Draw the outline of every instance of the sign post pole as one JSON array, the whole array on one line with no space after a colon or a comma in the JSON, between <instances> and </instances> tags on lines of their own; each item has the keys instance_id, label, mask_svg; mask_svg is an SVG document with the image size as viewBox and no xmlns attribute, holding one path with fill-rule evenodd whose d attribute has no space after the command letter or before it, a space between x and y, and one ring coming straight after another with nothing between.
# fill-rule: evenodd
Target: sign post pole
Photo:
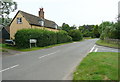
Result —
<instances>
[{"instance_id":1,"label":"sign post pole","mask_svg":"<svg viewBox=\"0 0 120 82\"><path fill-rule=\"evenodd\" d=\"M31 39L29 40L30 44L30 49L32 46L31 44L34 43L35 45L35 47L37 47L36 42L37 44L37 40L35 39Z\"/></svg>"}]
</instances>

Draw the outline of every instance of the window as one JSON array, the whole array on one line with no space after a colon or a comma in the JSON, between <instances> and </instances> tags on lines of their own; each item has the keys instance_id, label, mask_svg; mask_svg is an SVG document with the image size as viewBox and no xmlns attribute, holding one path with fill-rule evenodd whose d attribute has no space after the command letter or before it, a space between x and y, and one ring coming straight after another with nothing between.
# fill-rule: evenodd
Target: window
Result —
<instances>
[{"instance_id":1,"label":"window","mask_svg":"<svg viewBox=\"0 0 120 82\"><path fill-rule=\"evenodd\" d=\"M59 27L56 25L53 26L57 29Z\"/></svg>"},{"instance_id":2,"label":"window","mask_svg":"<svg viewBox=\"0 0 120 82\"><path fill-rule=\"evenodd\" d=\"M21 24L22 22L22 18L17 18L17 24Z\"/></svg>"},{"instance_id":3,"label":"window","mask_svg":"<svg viewBox=\"0 0 120 82\"><path fill-rule=\"evenodd\" d=\"M44 21L39 21L39 24L42 26L44 26Z\"/></svg>"}]
</instances>

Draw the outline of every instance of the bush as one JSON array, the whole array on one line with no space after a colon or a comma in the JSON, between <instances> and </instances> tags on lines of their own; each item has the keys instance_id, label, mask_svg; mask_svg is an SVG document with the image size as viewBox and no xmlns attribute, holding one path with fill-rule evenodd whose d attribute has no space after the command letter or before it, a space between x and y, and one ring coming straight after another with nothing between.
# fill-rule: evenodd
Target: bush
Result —
<instances>
[{"instance_id":1,"label":"bush","mask_svg":"<svg viewBox=\"0 0 120 82\"><path fill-rule=\"evenodd\" d=\"M83 37L80 31L78 30L71 30L67 33L70 34L68 35L72 37L73 41L78 41L83 39Z\"/></svg>"},{"instance_id":2,"label":"bush","mask_svg":"<svg viewBox=\"0 0 120 82\"><path fill-rule=\"evenodd\" d=\"M48 31L49 30L35 29L24 29L17 31L17 33L15 35L15 42L17 47L20 48L29 48L29 40L32 39L36 39L37 41L37 45L38 47L42 47L51 45L59 43L69 42L73 40L72 39L67 33L67 32L62 31L58 32Z\"/></svg>"},{"instance_id":3,"label":"bush","mask_svg":"<svg viewBox=\"0 0 120 82\"><path fill-rule=\"evenodd\" d=\"M63 43L72 41L72 37L70 37L66 31L61 31L57 32L57 41L58 45L59 43Z\"/></svg>"}]
</instances>

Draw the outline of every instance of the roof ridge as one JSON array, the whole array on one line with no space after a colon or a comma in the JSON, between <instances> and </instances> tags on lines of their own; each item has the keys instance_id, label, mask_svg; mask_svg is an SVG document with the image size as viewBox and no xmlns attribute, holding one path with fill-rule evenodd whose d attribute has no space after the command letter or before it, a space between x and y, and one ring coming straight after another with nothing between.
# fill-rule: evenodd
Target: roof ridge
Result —
<instances>
[{"instance_id":1,"label":"roof ridge","mask_svg":"<svg viewBox=\"0 0 120 82\"><path fill-rule=\"evenodd\" d=\"M37 16L32 14L19 10L20 12L30 15L40 18Z\"/></svg>"},{"instance_id":2,"label":"roof ridge","mask_svg":"<svg viewBox=\"0 0 120 82\"><path fill-rule=\"evenodd\" d=\"M21 13L23 17L27 20L30 25L34 25L41 26L40 22L39 21L43 20L38 16L32 14L19 10L18 13ZM43 21L44 19L44 26L46 27L55 28L55 25L57 25L54 21L50 20L44 18Z\"/></svg>"},{"instance_id":3,"label":"roof ridge","mask_svg":"<svg viewBox=\"0 0 120 82\"><path fill-rule=\"evenodd\" d=\"M22 10L18 10L21 12L26 14L31 15L35 17L38 17L39 19L39 16L34 15L23 11ZM43 18L48 21L54 22L54 21ZM41 19L42 18L40 18L40 19Z\"/></svg>"}]
</instances>

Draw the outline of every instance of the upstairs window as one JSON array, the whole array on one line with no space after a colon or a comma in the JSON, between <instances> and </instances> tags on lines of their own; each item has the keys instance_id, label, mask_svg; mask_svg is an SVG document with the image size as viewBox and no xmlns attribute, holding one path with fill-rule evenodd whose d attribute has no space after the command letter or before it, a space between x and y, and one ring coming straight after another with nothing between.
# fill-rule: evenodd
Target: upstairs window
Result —
<instances>
[{"instance_id":1,"label":"upstairs window","mask_svg":"<svg viewBox=\"0 0 120 82\"><path fill-rule=\"evenodd\" d=\"M22 18L17 18L17 24L21 24L22 22Z\"/></svg>"},{"instance_id":2,"label":"upstairs window","mask_svg":"<svg viewBox=\"0 0 120 82\"><path fill-rule=\"evenodd\" d=\"M44 26L44 21L39 21L39 24L42 26Z\"/></svg>"}]
</instances>

